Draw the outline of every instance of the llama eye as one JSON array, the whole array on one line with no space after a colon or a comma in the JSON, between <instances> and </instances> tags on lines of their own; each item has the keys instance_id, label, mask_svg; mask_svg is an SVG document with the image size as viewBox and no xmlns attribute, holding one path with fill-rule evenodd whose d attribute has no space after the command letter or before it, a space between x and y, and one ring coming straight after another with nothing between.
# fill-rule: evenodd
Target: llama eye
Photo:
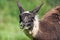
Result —
<instances>
[{"instance_id":1,"label":"llama eye","mask_svg":"<svg viewBox=\"0 0 60 40\"><path fill-rule=\"evenodd\" d=\"M31 18L34 19L34 17Z\"/></svg>"}]
</instances>

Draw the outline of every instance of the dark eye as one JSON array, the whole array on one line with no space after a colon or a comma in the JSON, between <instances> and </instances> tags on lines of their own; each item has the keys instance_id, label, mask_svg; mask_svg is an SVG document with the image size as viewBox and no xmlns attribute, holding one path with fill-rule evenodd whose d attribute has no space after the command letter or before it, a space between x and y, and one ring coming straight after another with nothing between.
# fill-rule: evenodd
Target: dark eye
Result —
<instances>
[{"instance_id":1,"label":"dark eye","mask_svg":"<svg viewBox=\"0 0 60 40\"><path fill-rule=\"evenodd\" d=\"M31 18L34 19L34 17Z\"/></svg>"}]
</instances>

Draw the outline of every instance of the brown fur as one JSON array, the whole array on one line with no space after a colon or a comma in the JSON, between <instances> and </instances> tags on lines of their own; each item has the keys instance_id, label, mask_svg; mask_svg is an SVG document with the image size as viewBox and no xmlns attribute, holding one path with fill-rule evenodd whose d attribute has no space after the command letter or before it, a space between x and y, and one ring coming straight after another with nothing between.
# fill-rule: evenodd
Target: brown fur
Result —
<instances>
[{"instance_id":1,"label":"brown fur","mask_svg":"<svg viewBox=\"0 0 60 40\"><path fill-rule=\"evenodd\" d=\"M53 9L46 13L42 19L39 24L41 24L39 26L39 30L37 34L34 38L34 40L60 40L60 6L58 6L54 8ZM39 32L42 31L42 33Z\"/></svg>"}]
</instances>

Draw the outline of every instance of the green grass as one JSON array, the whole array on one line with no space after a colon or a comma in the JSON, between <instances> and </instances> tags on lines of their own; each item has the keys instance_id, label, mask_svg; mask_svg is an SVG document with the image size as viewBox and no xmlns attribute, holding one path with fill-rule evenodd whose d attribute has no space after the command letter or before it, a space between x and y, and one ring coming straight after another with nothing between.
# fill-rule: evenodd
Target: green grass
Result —
<instances>
[{"instance_id":1,"label":"green grass","mask_svg":"<svg viewBox=\"0 0 60 40\"><path fill-rule=\"evenodd\" d=\"M16 0L0 0L0 40L31 40L24 34L25 33L21 31L20 28L19 23L19 19L18 14L19 16L19 10L16 3ZM42 3L44 3L44 4L41 9L38 13L40 18L49 10L53 7L60 4L60 0L19 0L19 1L25 10L29 10L30 11L34 9L34 8Z\"/></svg>"}]
</instances>

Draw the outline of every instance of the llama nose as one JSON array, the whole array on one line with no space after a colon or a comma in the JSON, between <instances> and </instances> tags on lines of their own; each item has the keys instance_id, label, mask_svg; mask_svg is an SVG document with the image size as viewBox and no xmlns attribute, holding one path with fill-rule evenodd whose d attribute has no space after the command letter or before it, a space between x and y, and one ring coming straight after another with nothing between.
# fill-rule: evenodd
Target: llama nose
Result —
<instances>
[{"instance_id":1,"label":"llama nose","mask_svg":"<svg viewBox=\"0 0 60 40\"><path fill-rule=\"evenodd\" d=\"M29 22L28 21L28 17L26 16L24 20L25 23Z\"/></svg>"}]
</instances>

